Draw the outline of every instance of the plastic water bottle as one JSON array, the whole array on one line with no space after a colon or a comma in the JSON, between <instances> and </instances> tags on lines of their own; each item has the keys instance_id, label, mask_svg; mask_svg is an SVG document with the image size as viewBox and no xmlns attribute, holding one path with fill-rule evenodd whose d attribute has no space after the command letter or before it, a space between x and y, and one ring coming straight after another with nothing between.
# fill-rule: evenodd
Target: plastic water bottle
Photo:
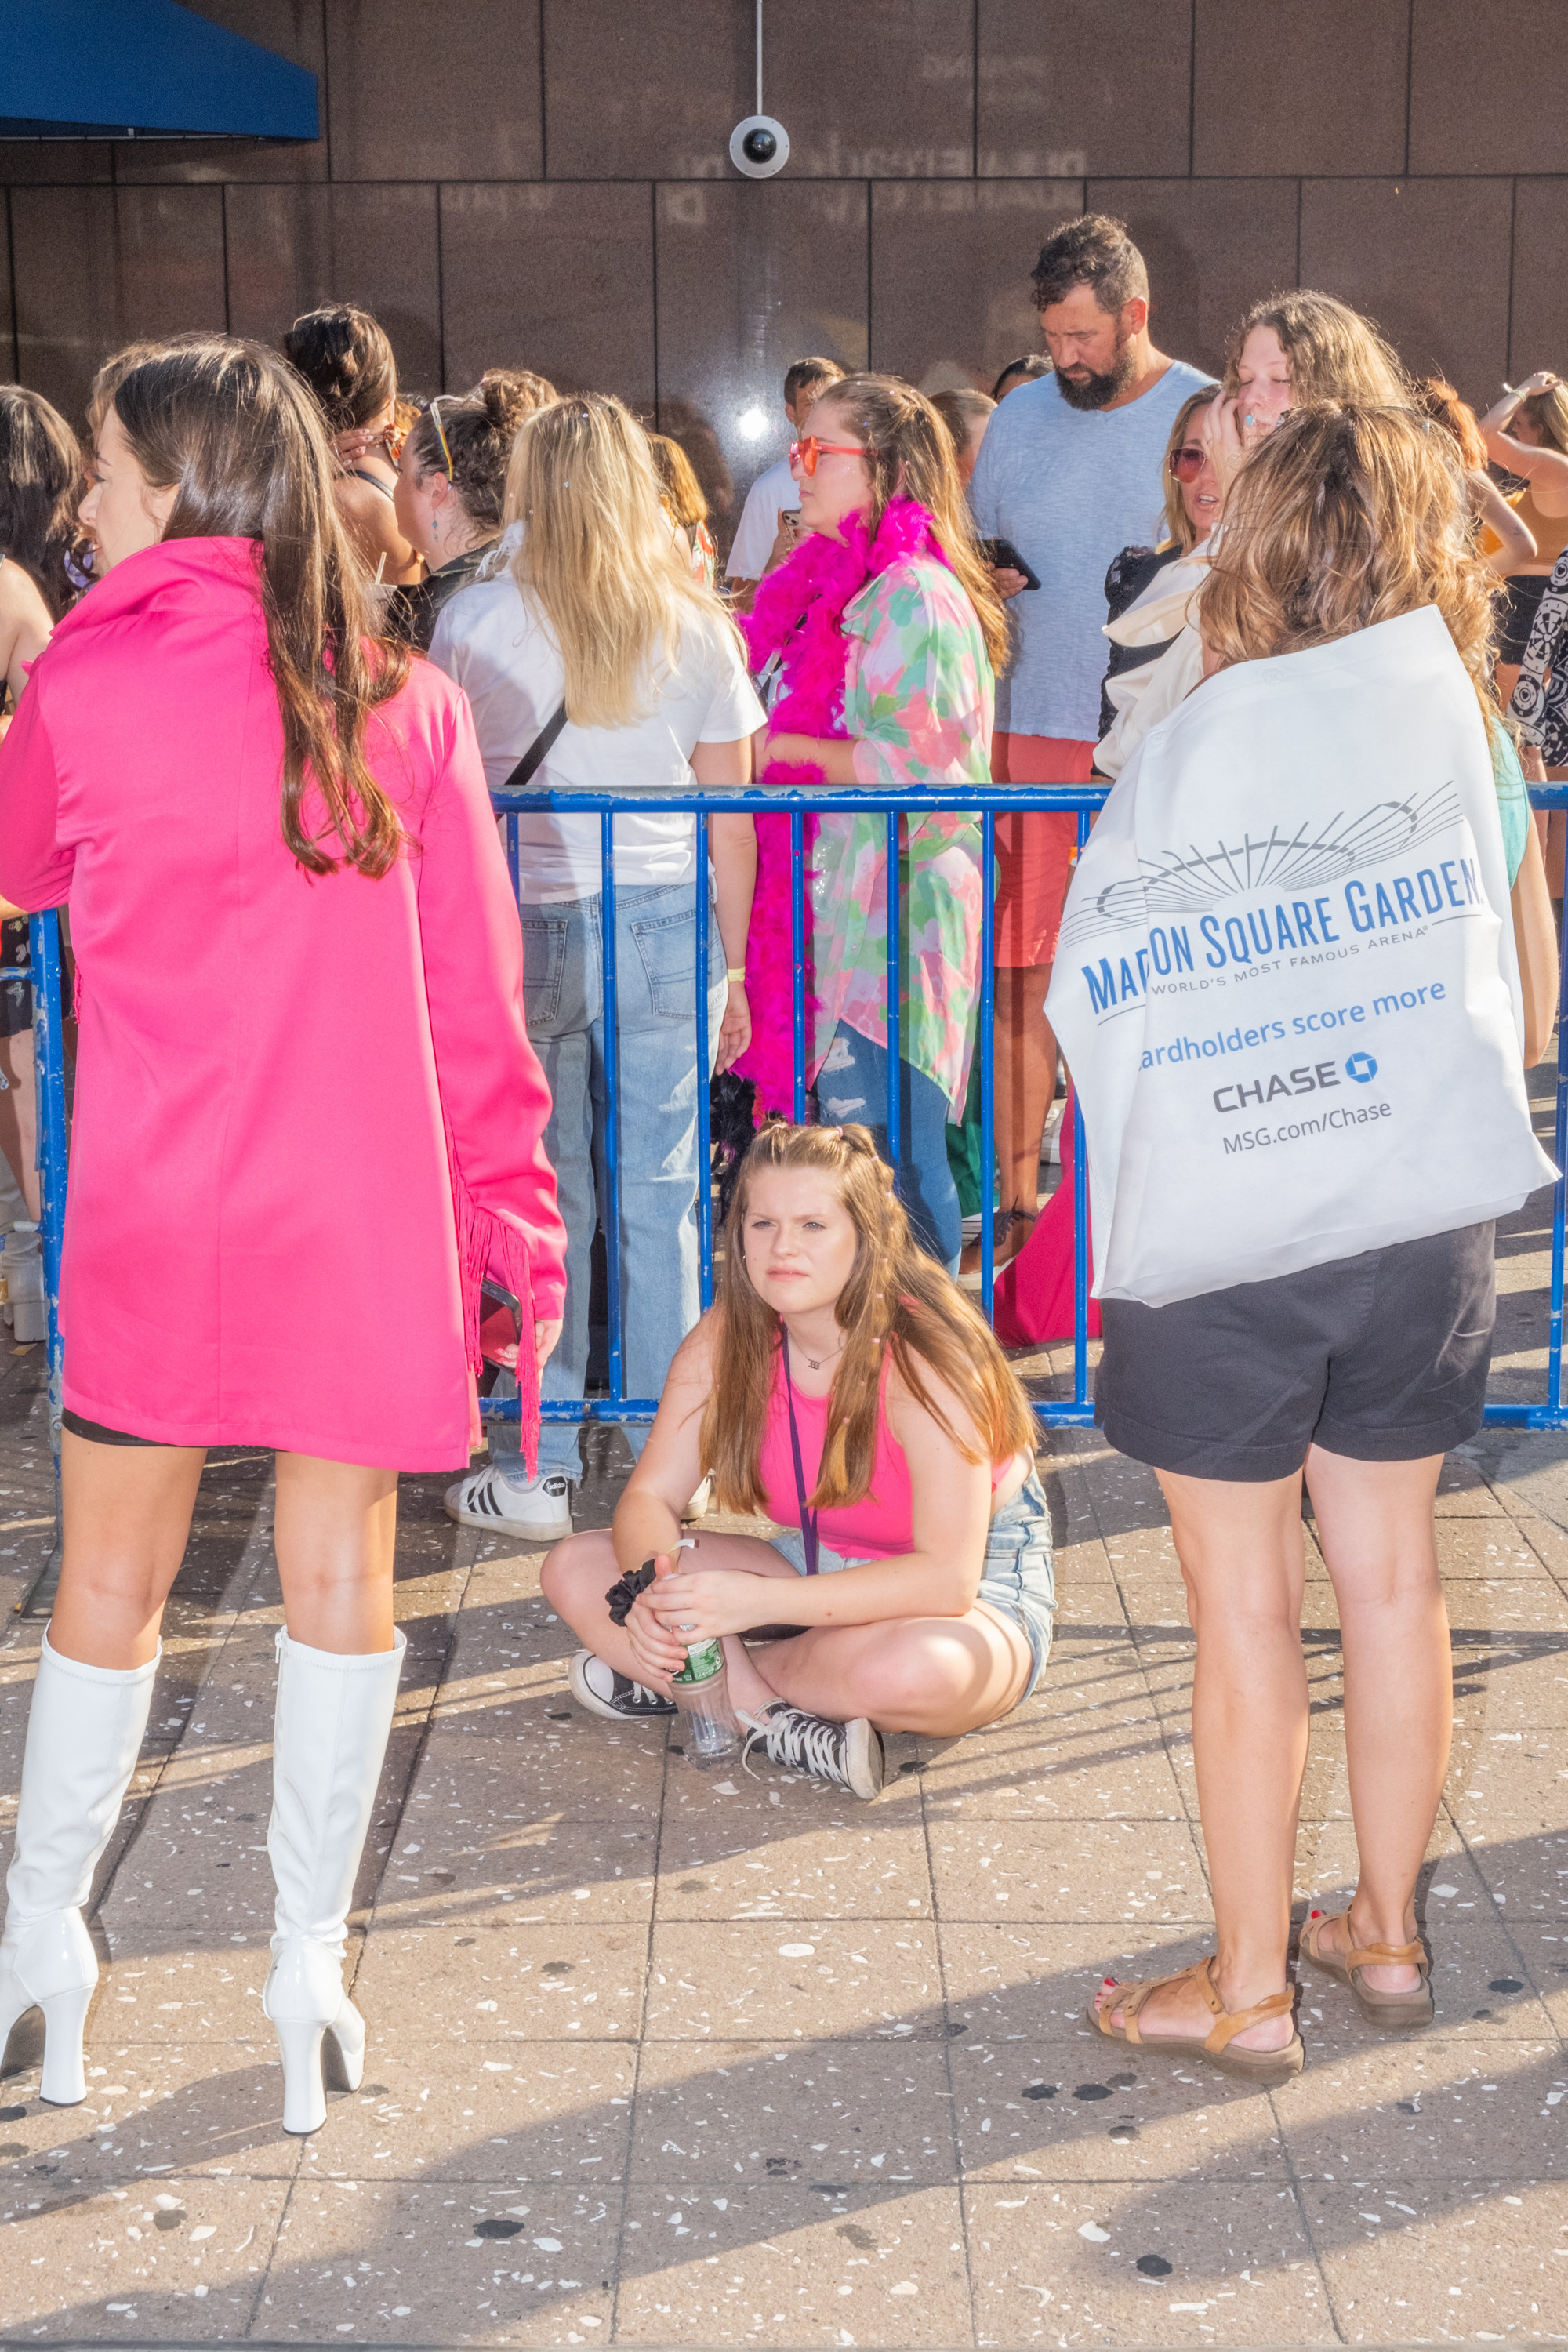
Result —
<instances>
[{"instance_id":1,"label":"plastic water bottle","mask_svg":"<svg viewBox=\"0 0 1568 2352\"><path fill-rule=\"evenodd\" d=\"M672 1678L671 1689L683 1719L685 1757L700 1769L731 1762L742 1753L742 1733L728 1697L726 1665L721 1640L714 1640L689 1648L685 1667Z\"/></svg>"}]
</instances>

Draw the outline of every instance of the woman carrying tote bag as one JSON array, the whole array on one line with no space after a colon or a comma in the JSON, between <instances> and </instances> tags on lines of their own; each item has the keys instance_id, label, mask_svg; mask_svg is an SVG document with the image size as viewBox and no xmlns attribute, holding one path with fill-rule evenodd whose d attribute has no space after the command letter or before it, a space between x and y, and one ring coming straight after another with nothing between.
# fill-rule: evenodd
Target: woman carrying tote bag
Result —
<instances>
[{"instance_id":1,"label":"woman carrying tote bag","mask_svg":"<svg viewBox=\"0 0 1568 2352\"><path fill-rule=\"evenodd\" d=\"M1302 2064L1287 1974L1294 1849L1310 1712L1300 1639L1303 1477L1342 1618L1348 1762L1360 1874L1347 1912L1309 1921L1301 1948L1380 2027L1416 2027L1433 2015L1427 1958L1415 1930L1415 1891L1444 1781L1451 1728L1451 1655L1432 1523L1442 1454L1480 1427L1494 1316L1493 1220L1554 1174L1533 1138L1521 1064L1544 1051L1556 994L1556 954L1537 837L1490 687L1491 583L1471 549L1464 472L1453 442L1405 409L1341 404L1307 410L1283 423L1240 468L1200 607L1205 680L1144 742L1113 793L1073 882L1049 1007L1086 1105L1105 1343L1095 1412L1111 1443L1160 1475L1197 1639L1193 1738L1218 1953L1172 1978L1102 1989L1089 2011L1101 2033L1268 2084Z\"/></svg>"},{"instance_id":2,"label":"woman carrying tote bag","mask_svg":"<svg viewBox=\"0 0 1568 2352\"><path fill-rule=\"evenodd\" d=\"M284 2058L284 2129L308 2133L325 2119L320 2053L330 2031L357 2087L366 2028L341 1983L346 1917L392 1719L405 1642L392 1617L397 1473L460 1466L476 1434L479 1288L489 1272L521 1299L529 1407L561 1318L564 1239L542 1143L549 1097L524 1026L518 923L466 701L436 669L370 637L364 575L336 508L327 434L294 370L259 345L216 339L154 358L126 374L102 420L84 512L105 574L56 627L0 751L0 891L27 909L71 905L80 1044L59 1309L64 1347L63 1570L33 1694L0 1964L0 2042L29 2007L45 2014L44 2098L65 2105L83 2099L82 2031L99 1969L80 1910L118 1815L149 1717L163 1604L184 1551L206 1447L218 1443L277 1449L275 1540L283 1594L269 1848L277 1886L276 1931L263 2001Z\"/></svg>"}]
</instances>

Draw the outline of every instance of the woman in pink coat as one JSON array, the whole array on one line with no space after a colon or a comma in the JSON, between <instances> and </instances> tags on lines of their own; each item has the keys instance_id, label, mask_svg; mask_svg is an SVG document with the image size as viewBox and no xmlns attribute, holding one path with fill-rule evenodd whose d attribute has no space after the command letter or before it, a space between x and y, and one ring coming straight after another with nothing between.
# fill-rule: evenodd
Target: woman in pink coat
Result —
<instances>
[{"instance_id":1,"label":"woman in pink coat","mask_svg":"<svg viewBox=\"0 0 1568 2352\"><path fill-rule=\"evenodd\" d=\"M0 2038L35 2003L46 2016L45 2099L83 2098L81 2031L98 1969L79 1909L118 1813L149 1713L163 1602L184 1552L206 1446L232 1443L277 1448L276 1543L283 1591L270 1848L279 1896L266 2005L285 2066L285 2128L308 2132L325 2119L320 2052L330 2030L357 2084L365 2028L341 1986L345 1919L392 1717L404 1640L392 1622L396 1473L466 1467L473 1432L479 1286L489 1270L521 1301L523 1398L561 1328L564 1237L542 1141L550 1099L523 1023L521 935L466 700L437 670L371 640L363 577L335 510L330 453L312 400L285 362L257 345L216 340L144 363L114 394L84 511L109 568L40 656L0 755L0 893L29 910L70 903L81 1033L64 1261L64 1570L33 1697L0 1968Z\"/></svg>"}]
</instances>

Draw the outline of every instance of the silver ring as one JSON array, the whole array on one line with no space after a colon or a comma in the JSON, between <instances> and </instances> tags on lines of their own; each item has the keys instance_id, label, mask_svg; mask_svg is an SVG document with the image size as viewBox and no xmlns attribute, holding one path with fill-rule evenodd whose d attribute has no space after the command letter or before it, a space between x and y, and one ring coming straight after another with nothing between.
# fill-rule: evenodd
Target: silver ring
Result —
<instances>
[{"instance_id":1,"label":"silver ring","mask_svg":"<svg viewBox=\"0 0 1568 2352\"><path fill-rule=\"evenodd\" d=\"M679 1630L684 1633L690 1633L696 1630L694 1622L685 1621L679 1621Z\"/></svg>"}]
</instances>

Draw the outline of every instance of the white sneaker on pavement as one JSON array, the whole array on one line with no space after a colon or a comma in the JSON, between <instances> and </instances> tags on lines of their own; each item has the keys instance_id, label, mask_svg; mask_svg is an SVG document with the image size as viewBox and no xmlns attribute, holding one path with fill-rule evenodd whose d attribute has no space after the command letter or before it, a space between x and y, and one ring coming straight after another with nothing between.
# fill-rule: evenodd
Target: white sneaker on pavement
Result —
<instances>
[{"instance_id":1,"label":"white sneaker on pavement","mask_svg":"<svg viewBox=\"0 0 1568 2352\"><path fill-rule=\"evenodd\" d=\"M532 1479L510 1476L490 1463L448 1487L443 1499L446 1512L457 1524L525 1538L552 1539L570 1535L573 1529L569 1482L563 1474L550 1473Z\"/></svg>"}]
</instances>

